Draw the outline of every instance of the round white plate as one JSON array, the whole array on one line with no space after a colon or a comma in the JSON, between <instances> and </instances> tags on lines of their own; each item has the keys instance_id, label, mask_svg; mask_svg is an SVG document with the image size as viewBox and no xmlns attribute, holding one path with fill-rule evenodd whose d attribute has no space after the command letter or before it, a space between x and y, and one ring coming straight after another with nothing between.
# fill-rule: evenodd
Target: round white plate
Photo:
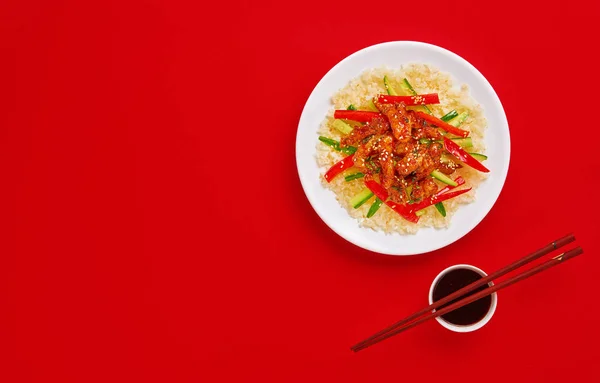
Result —
<instances>
[{"instance_id":1,"label":"round white plate","mask_svg":"<svg viewBox=\"0 0 600 383\"><path fill-rule=\"evenodd\" d=\"M499 196L508 172L510 156L510 139L507 119L499 98L490 84L476 68L459 56L445 49L430 44L407 41L399 41L379 44L361 50L347 57L331 69L316 86L306 102L299 123L296 141L296 158L299 177L307 198L321 219L333 230L342 237L358 246L375 252L392 255L411 255L429 252L447 246L467 234L486 216ZM361 227L336 200L333 191L322 186L320 180L320 170L316 162L316 149L319 127L332 105L331 96L366 69L384 66L395 68L411 62L431 64L452 75L458 84L468 83L472 97L483 106L488 125L485 135L486 153L489 157L485 164L490 170L489 177L476 189L476 201L462 206L452 217L449 227L444 229L424 228L413 234L388 234Z\"/></svg>"}]
</instances>

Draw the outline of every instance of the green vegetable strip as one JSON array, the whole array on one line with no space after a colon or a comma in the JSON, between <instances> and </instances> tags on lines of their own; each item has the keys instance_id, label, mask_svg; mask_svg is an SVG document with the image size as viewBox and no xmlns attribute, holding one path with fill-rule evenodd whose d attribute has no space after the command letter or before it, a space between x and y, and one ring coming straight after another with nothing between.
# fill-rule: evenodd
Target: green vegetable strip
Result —
<instances>
[{"instance_id":1,"label":"green vegetable strip","mask_svg":"<svg viewBox=\"0 0 600 383\"><path fill-rule=\"evenodd\" d=\"M363 205L364 203L374 196L374 194L367 188L366 188L356 195L350 200L350 204L356 209Z\"/></svg>"},{"instance_id":2,"label":"green vegetable strip","mask_svg":"<svg viewBox=\"0 0 600 383\"><path fill-rule=\"evenodd\" d=\"M367 214L367 218L370 218L375 215L375 214L379 209L383 202L381 199L377 198L376 199L372 205L371 206Z\"/></svg>"},{"instance_id":3,"label":"green vegetable strip","mask_svg":"<svg viewBox=\"0 0 600 383\"><path fill-rule=\"evenodd\" d=\"M456 110L452 110L440 118L442 120L446 122L451 120L459 115L457 111Z\"/></svg>"},{"instance_id":4,"label":"green vegetable strip","mask_svg":"<svg viewBox=\"0 0 600 383\"><path fill-rule=\"evenodd\" d=\"M333 122L333 127L335 128L343 134L348 134L352 132L353 128L349 125L343 121L339 119L335 119Z\"/></svg>"},{"instance_id":5,"label":"green vegetable strip","mask_svg":"<svg viewBox=\"0 0 600 383\"><path fill-rule=\"evenodd\" d=\"M410 94L408 95L414 95L412 96L419 95L405 77L403 80L404 88L407 89ZM429 114L433 114L431 110L426 106L428 105L423 105L418 108L421 108L425 112Z\"/></svg>"},{"instance_id":6,"label":"green vegetable strip","mask_svg":"<svg viewBox=\"0 0 600 383\"><path fill-rule=\"evenodd\" d=\"M319 136L319 140L324 143L332 147L337 150L339 149L339 142L335 140L323 136Z\"/></svg>"},{"instance_id":7,"label":"green vegetable strip","mask_svg":"<svg viewBox=\"0 0 600 383\"><path fill-rule=\"evenodd\" d=\"M360 172L352 174L351 175L345 176L345 181L349 182L357 179L365 177L364 176L364 174Z\"/></svg>"},{"instance_id":8,"label":"green vegetable strip","mask_svg":"<svg viewBox=\"0 0 600 383\"><path fill-rule=\"evenodd\" d=\"M368 103L367 105L367 109L371 111L379 112L379 111L373 102L372 98Z\"/></svg>"},{"instance_id":9,"label":"green vegetable strip","mask_svg":"<svg viewBox=\"0 0 600 383\"><path fill-rule=\"evenodd\" d=\"M384 76L383 81L384 81L384 85L387 91L388 95L396 96L398 94L391 84L387 76Z\"/></svg>"},{"instance_id":10,"label":"green vegetable strip","mask_svg":"<svg viewBox=\"0 0 600 383\"><path fill-rule=\"evenodd\" d=\"M458 186L458 184L453 180L449 177L438 170L435 170L431 172L431 176L439 181L454 187Z\"/></svg>"},{"instance_id":11,"label":"green vegetable strip","mask_svg":"<svg viewBox=\"0 0 600 383\"><path fill-rule=\"evenodd\" d=\"M323 136L319 136L319 140L327 145L331 147L335 150L341 152L345 154L354 154L358 148L350 146L342 148L340 147L340 143L337 141Z\"/></svg>"},{"instance_id":12,"label":"green vegetable strip","mask_svg":"<svg viewBox=\"0 0 600 383\"><path fill-rule=\"evenodd\" d=\"M485 155L477 153L470 152L469 154L479 161L484 161L488 159L489 158Z\"/></svg>"},{"instance_id":13,"label":"green vegetable strip","mask_svg":"<svg viewBox=\"0 0 600 383\"><path fill-rule=\"evenodd\" d=\"M450 121L449 124L455 127L459 127L468 117L470 115L466 112L464 112L460 114L455 118Z\"/></svg>"},{"instance_id":14,"label":"green vegetable strip","mask_svg":"<svg viewBox=\"0 0 600 383\"><path fill-rule=\"evenodd\" d=\"M444 206L442 202L439 202L435 204L435 206L439 213L444 217L446 217L446 211Z\"/></svg>"},{"instance_id":15,"label":"green vegetable strip","mask_svg":"<svg viewBox=\"0 0 600 383\"><path fill-rule=\"evenodd\" d=\"M427 210L430 207L427 207L427 208L416 211L415 214L419 217L425 214Z\"/></svg>"},{"instance_id":16,"label":"green vegetable strip","mask_svg":"<svg viewBox=\"0 0 600 383\"><path fill-rule=\"evenodd\" d=\"M357 108L352 104L350 104L347 108L347 110L357 110Z\"/></svg>"},{"instance_id":17,"label":"green vegetable strip","mask_svg":"<svg viewBox=\"0 0 600 383\"><path fill-rule=\"evenodd\" d=\"M473 146L471 137L466 137L468 138L451 138L451 139L462 147L465 148L471 147ZM432 140L426 138L422 138L418 141L422 144L428 144L432 142ZM443 141L441 140L436 140L433 142L443 143Z\"/></svg>"},{"instance_id":18,"label":"green vegetable strip","mask_svg":"<svg viewBox=\"0 0 600 383\"><path fill-rule=\"evenodd\" d=\"M414 185L410 184L405 188L405 193L409 202L410 204L412 200L412 192L413 186Z\"/></svg>"}]
</instances>

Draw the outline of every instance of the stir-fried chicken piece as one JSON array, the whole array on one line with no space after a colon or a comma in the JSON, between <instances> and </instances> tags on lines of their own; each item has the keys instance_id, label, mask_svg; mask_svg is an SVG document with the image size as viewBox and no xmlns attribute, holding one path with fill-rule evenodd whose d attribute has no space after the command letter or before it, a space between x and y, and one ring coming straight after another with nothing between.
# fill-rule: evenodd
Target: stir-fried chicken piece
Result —
<instances>
[{"instance_id":1,"label":"stir-fried chicken piece","mask_svg":"<svg viewBox=\"0 0 600 383\"><path fill-rule=\"evenodd\" d=\"M441 161L441 157L444 149L442 144L438 143L434 143L430 145L429 153L437 165L437 169L443 173L449 175L453 173L456 169L463 167L459 164L458 164L451 160Z\"/></svg>"},{"instance_id":2,"label":"stir-fried chicken piece","mask_svg":"<svg viewBox=\"0 0 600 383\"><path fill-rule=\"evenodd\" d=\"M355 146L359 144L366 138L373 135L379 135L383 134L388 131L390 126L387 121L383 118L374 118L373 120L362 126L356 127L353 129L351 133L345 136L341 139L340 146L343 147L351 146Z\"/></svg>"},{"instance_id":3,"label":"stir-fried chicken piece","mask_svg":"<svg viewBox=\"0 0 600 383\"><path fill-rule=\"evenodd\" d=\"M436 168L437 163L432 157L429 153L429 149L422 147L419 151L419 155L418 159L420 162L419 167L415 171L415 179L420 180L424 179L430 176L431 172L437 169Z\"/></svg>"},{"instance_id":4,"label":"stir-fried chicken piece","mask_svg":"<svg viewBox=\"0 0 600 383\"><path fill-rule=\"evenodd\" d=\"M357 150L354 155L354 165L362 172L366 174L371 174L372 170L369 164L369 158L373 152L375 146L379 140L379 136L374 136L369 139L366 143L359 145Z\"/></svg>"},{"instance_id":5,"label":"stir-fried chicken piece","mask_svg":"<svg viewBox=\"0 0 600 383\"><path fill-rule=\"evenodd\" d=\"M440 143L432 143L429 147L428 153L433 159L433 160L437 162L440 161L442 153L443 153L443 145Z\"/></svg>"},{"instance_id":6,"label":"stir-fried chicken piece","mask_svg":"<svg viewBox=\"0 0 600 383\"><path fill-rule=\"evenodd\" d=\"M420 163L418 159L418 145L415 145L414 149L408 153L398 162L396 166L396 170L399 176L403 177L407 176L413 172L419 167Z\"/></svg>"},{"instance_id":7,"label":"stir-fried chicken piece","mask_svg":"<svg viewBox=\"0 0 600 383\"><path fill-rule=\"evenodd\" d=\"M379 147L375 149L379 151L378 161L381 167L381 178L382 184L384 188L389 189L392 185L393 180L394 176L393 141L392 137L389 135L385 135L380 138L379 143Z\"/></svg>"},{"instance_id":8,"label":"stir-fried chicken piece","mask_svg":"<svg viewBox=\"0 0 600 383\"><path fill-rule=\"evenodd\" d=\"M440 162L438 166L438 170L444 174L448 175L453 174L455 170L460 168L462 167L461 165L451 161L447 162Z\"/></svg>"},{"instance_id":9,"label":"stir-fried chicken piece","mask_svg":"<svg viewBox=\"0 0 600 383\"><path fill-rule=\"evenodd\" d=\"M381 169L380 174L381 182L384 188L388 189L392 184L394 176L393 139L391 135L378 135L372 137L368 142L359 146L354 158L355 166L359 168L362 172L370 174L374 171L372 163Z\"/></svg>"},{"instance_id":10,"label":"stir-fried chicken piece","mask_svg":"<svg viewBox=\"0 0 600 383\"><path fill-rule=\"evenodd\" d=\"M399 175L404 177L414 172L417 176L418 181L435 169L436 162L431 157L428 152L428 149L426 145L422 145L416 144L413 149L413 150L406 154L406 156L399 161L396 167L396 169Z\"/></svg>"},{"instance_id":11,"label":"stir-fried chicken piece","mask_svg":"<svg viewBox=\"0 0 600 383\"><path fill-rule=\"evenodd\" d=\"M411 197L413 201L420 201L434 194L437 190L437 186L433 179L428 177L414 184L411 193Z\"/></svg>"},{"instance_id":12,"label":"stir-fried chicken piece","mask_svg":"<svg viewBox=\"0 0 600 383\"><path fill-rule=\"evenodd\" d=\"M391 126L394 138L401 142L408 142L411 138L411 123L404 104L403 103L395 104L387 104L379 103L374 101L376 106L387 118Z\"/></svg>"},{"instance_id":13,"label":"stir-fried chicken piece","mask_svg":"<svg viewBox=\"0 0 600 383\"><path fill-rule=\"evenodd\" d=\"M412 137L416 139L426 138L431 139L437 140L441 140L443 137L439 131L439 130L431 126L424 125L426 126L422 127L414 127L412 130Z\"/></svg>"},{"instance_id":14,"label":"stir-fried chicken piece","mask_svg":"<svg viewBox=\"0 0 600 383\"><path fill-rule=\"evenodd\" d=\"M409 184L407 181L395 175L393 181L391 188L389 190L389 198L394 202L403 204L407 203L409 199L407 195L406 189Z\"/></svg>"},{"instance_id":15,"label":"stir-fried chicken piece","mask_svg":"<svg viewBox=\"0 0 600 383\"><path fill-rule=\"evenodd\" d=\"M409 142L396 142L395 146L394 147L394 154L401 155L405 155L413 151L415 147L416 144L412 141L407 141Z\"/></svg>"},{"instance_id":16,"label":"stir-fried chicken piece","mask_svg":"<svg viewBox=\"0 0 600 383\"><path fill-rule=\"evenodd\" d=\"M427 147L427 145L415 145L412 151L408 153L402 160L398 162L396 169L399 175L404 176L414 173L415 180L421 180L429 176L439 165L443 148L441 144L435 143Z\"/></svg>"}]
</instances>

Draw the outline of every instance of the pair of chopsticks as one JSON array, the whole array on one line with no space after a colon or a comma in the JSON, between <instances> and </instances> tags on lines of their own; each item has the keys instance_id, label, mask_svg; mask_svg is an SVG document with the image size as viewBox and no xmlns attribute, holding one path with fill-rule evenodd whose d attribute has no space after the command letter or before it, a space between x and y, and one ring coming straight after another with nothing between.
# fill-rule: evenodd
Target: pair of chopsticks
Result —
<instances>
[{"instance_id":1,"label":"pair of chopsticks","mask_svg":"<svg viewBox=\"0 0 600 383\"><path fill-rule=\"evenodd\" d=\"M575 237L569 234L528 255L521 259L493 273L470 284L424 308L351 347L352 351L357 352L418 325L426 321L437 317L464 306L504 288L566 261L583 253L583 249L579 246L556 256L539 265L467 297L439 310L436 309L451 301L461 297L470 292L514 270L574 241Z\"/></svg>"}]
</instances>

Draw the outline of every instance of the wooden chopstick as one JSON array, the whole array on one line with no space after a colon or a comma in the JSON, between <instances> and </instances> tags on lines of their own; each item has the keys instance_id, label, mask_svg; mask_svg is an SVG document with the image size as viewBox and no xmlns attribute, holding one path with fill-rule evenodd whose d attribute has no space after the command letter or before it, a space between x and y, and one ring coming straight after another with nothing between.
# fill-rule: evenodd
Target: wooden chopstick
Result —
<instances>
[{"instance_id":1,"label":"wooden chopstick","mask_svg":"<svg viewBox=\"0 0 600 383\"><path fill-rule=\"evenodd\" d=\"M569 234L554 241L540 249L487 276L478 280L435 302L421 310L393 324L351 347L352 351L356 349L397 328L417 318L422 315L432 311L439 307L476 289L518 268L543 256L548 254L554 250L574 241L575 239L574 234Z\"/></svg>"},{"instance_id":2,"label":"wooden chopstick","mask_svg":"<svg viewBox=\"0 0 600 383\"><path fill-rule=\"evenodd\" d=\"M571 259L583 253L582 247L577 247L548 260L540 265L499 283L486 289L465 298L444 308L432 313L404 326L388 332L370 342L366 343L359 347L353 348L354 353L373 345L399 333L414 327L430 319L440 316L457 309L511 285Z\"/></svg>"}]
</instances>

